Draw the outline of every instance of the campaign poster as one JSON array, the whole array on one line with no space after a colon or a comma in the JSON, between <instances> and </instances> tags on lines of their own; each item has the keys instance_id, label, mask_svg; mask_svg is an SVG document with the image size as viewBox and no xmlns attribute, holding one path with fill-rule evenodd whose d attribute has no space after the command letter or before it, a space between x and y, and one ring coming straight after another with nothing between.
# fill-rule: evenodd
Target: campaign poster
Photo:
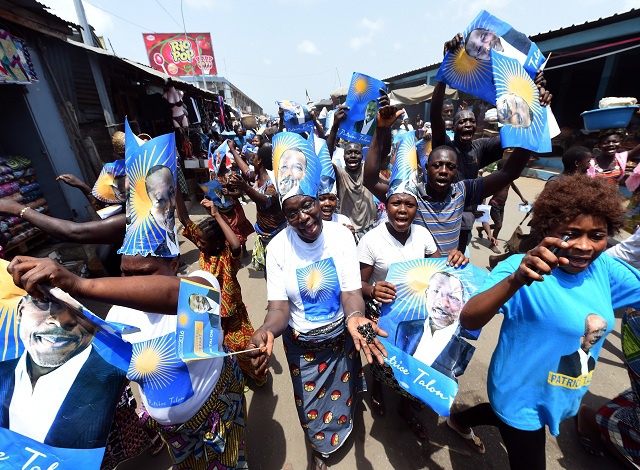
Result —
<instances>
[{"instance_id":1,"label":"campaign poster","mask_svg":"<svg viewBox=\"0 0 640 470\"><path fill-rule=\"evenodd\" d=\"M481 331L467 331L459 325L459 315L465 303L480 286L486 277L486 272L471 265L456 269L446 265L446 258L420 259L391 264L386 280L396 286L396 299L391 304L383 304L378 326L388 333L388 338L379 338L389 353L384 362L391 368L398 383L411 394L425 403L441 416L447 416L458 389L456 377L462 375L476 348L468 341L477 339Z\"/></svg>"},{"instance_id":2,"label":"campaign poster","mask_svg":"<svg viewBox=\"0 0 640 470\"><path fill-rule=\"evenodd\" d=\"M116 408L122 392L133 348L121 338L122 327L104 322L69 297L69 302L61 300L51 293L46 299L35 299L9 283L13 282L6 272L7 262L2 261L0 268L5 274L0 282L2 293L0 300L0 345L3 353L0 364L0 467L12 469L43 469L66 468L99 469Z\"/></svg>"},{"instance_id":3,"label":"campaign poster","mask_svg":"<svg viewBox=\"0 0 640 470\"><path fill-rule=\"evenodd\" d=\"M122 247L118 250L119 254L146 256L150 254L163 257L173 257L179 255L178 235L175 220L176 194L176 146L174 133L165 134L144 142L132 132L127 119L125 117L125 159L126 173L129 184L126 206L126 232Z\"/></svg>"},{"instance_id":4,"label":"campaign poster","mask_svg":"<svg viewBox=\"0 0 640 470\"><path fill-rule=\"evenodd\" d=\"M551 134L549 120L550 108L541 106L539 99L539 90L531 78L517 60L508 57L491 50L492 62L492 73L496 94L496 106L501 140L503 147L520 147L539 153L551 152Z\"/></svg>"},{"instance_id":5,"label":"campaign poster","mask_svg":"<svg viewBox=\"0 0 640 470\"><path fill-rule=\"evenodd\" d=\"M228 209L234 204L230 196L224 194L222 184L217 180L215 179L204 183L199 184L200 189L204 192L204 197L212 201L216 207L223 209Z\"/></svg>"},{"instance_id":6,"label":"campaign poster","mask_svg":"<svg viewBox=\"0 0 640 470\"><path fill-rule=\"evenodd\" d=\"M278 107L284 109L284 124L287 131L299 133L306 132L314 132L314 123L306 106L303 106L293 101L285 100L281 101L276 101Z\"/></svg>"},{"instance_id":7,"label":"campaign poster","mask_svg":"<svg viewBox=\"0 0 640 470\"><path fill-rule=\"evenodd\" d=\"M208 150L208 168L216 174L218 173L222 164L224 164L226 168L230 168L234 161L233 156L229 148L228 141L225 141L217 147L214 148L216 142L212 139L209 143Z\"/></svg>"},{"instance_id":8,"label":"campaign poster","mask_svg":"<svg viewBox=\"0 0 640 470\"><path fill-rule=\"evenodd\" d=\"M217 71L210 33L155 33L147 34L143 33L143 38L149 61L150 66L156 70L172 76L201 75L217 75Z\"/></svg>"},{"instance_id":9,"label":"campaign poster","mask_svg":"<svg viewBox=\"0 0 640 470\"><path fill-rule=\"evenodd\" d=\"M219 340L223 335L220 317L220 292L215 288L199 284L185 279L181 279L179 292L177 317L176 342L177 356L184 361L204 359L227 355L224 351L218 350Z\"/></svg>"},{"instance_id":10,"label":"campaign poster","mask_svg":"<svg viewBox=\"0 0 640 470\"><path fill-rule=\"evenodd\" d=\"M338 131L337 137L350 141L368 145L371 141L376 128L377 120L378 102L377 100L380 96L380 89L386 90L386 86L384 82L366 75L360 73L354 72L348 91L345 103L349 108L347 112L347 118L341 122Z\"/></svg>"},{"instance_id":11,"label":"campaign poster","mask_svg":"<svg viewBox=\"0 0 640 470\"><path fill-rule=\"evenodd\" d=\"M456 51L446 53L437 75L436 79L454 88L474 95L490 103L496 103L496 95L495 88L492 83L492 51L514 59L521 65L529 76L533 78L546 60L536 45L526 35L516 30L483 9L463 33L463 45Z\"/></svg>"}]
</instances>

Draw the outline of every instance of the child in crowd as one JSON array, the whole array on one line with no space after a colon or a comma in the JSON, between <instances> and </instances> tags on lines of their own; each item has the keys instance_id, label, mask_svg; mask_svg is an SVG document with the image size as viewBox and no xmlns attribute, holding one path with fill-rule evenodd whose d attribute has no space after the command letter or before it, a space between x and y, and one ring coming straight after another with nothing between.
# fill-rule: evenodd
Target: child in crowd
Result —
<instances>
[{"instance_id":1,"label":"child in crowd","mask_svg":"<svg viewBox=\"0 0 640 470\"><path fill-rule=\"evenodd\" d=\"M179 218L184 227L183 235L197 246L200 251L199 264L201 269L209 272L216 277L221 287L220 306L220 312L222 327L224 331L224 344L232 351L240 351L247 349L247 345L254 331L245 305L242 299L241 288L237 278L241 248L240 241L225 219L211 200L205 199L200 202L212 216L203 220L197 225L191 221L183 201L179 200L177 204ZM238 361L244 374L252 377L258 386L264 385L267 377L256 375L249 359L241 355L237 355Z\"/></svg>"}]
</instances>

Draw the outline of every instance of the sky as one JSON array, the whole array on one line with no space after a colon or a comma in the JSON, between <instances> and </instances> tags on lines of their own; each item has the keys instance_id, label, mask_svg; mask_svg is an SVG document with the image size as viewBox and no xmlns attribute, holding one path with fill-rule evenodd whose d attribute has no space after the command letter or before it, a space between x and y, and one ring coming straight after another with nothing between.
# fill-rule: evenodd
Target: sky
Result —
<instances>
[{"instance_id":1,"label":"sky","mask_svg":"<svg viewBox=\"0 0 640 470\"><path fill-rule=\"evenodd\" d=\"M438 62L442 59L443 43L465 28L483 8L528 36L640 8L640 0L539 0L535 2L518 0L421 1L393 2L346 0L244 0L82 0L88 21L117 55L149 65L142 34L151 33L210 32L218 72L262 107L266 113L277 115L276 100L289 100L306 103L306 90L312 100L327 99L332 91L349 84L353 71L383 79ZM61 18L78 24L73 0L39 0Z\"/></svg>"}]
</instances>

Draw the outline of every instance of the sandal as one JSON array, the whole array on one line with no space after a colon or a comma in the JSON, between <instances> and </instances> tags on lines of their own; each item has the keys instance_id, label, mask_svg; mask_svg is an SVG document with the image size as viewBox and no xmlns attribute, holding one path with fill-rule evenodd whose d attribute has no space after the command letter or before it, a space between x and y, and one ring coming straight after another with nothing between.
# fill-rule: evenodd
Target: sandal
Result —
<instances>
[{"instance_id":1,"label":"sandal","mask_svg":"<svg viewBox=\"0 0 640 470\"><path fill-rule=\"evenodd\" d=\"M604 450L602 442L598 439L597 441L580 432L579 427L579 419L577 414L574 418L575 428L579 443L583 449L592 455L599 457L604 457Z\"/></svg>"},{"instance_id":2,"label":"sandal","mask_svg":"<svg viewBox=\"0 0 640 470\"><path fill-rule=\"evenodd\" d=\"M447 417L446 422L449 428L454 431L464 439L466 444L474 451L479 454L485 454L485 447L482 441L479 437L474 434L473 429L469 428L469 433L466 433L460 430L460 429L451 419L451 417Z\"/></svg>"},{"instance_id":3,"label":"sandal","mask_svg":"<svg viewBox=\"0 0 640 470\"><path fill-rule=\"evenodd\" d=\"M381 417L385 416L386 412L386 408L383 396L381 392L379 396L374 396L372 393L370 397L371 401L371 407L374 413Z\"/></svg>"},{"instance_id":4,"label":"sandal","mask_svg":"<svg viewBox=\"0 0 640 470\"><path fill-rule=\"evenodd\" d=\"M327 470L327 468L326 461L314 452L312 455L311 470Z\"/></svg>"}]
</instances>

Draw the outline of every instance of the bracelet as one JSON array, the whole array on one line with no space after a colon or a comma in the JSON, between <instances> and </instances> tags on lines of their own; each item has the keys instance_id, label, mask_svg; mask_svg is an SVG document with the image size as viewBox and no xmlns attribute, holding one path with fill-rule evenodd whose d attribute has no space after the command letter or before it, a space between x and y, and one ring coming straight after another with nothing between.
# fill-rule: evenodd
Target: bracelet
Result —
<instances>
[{"instance_id":1,"label":"bracelet","mask_svg":"<svg viewBox=\"0 0 640 470\"><path fill-rule=\"evenodd\" d=\"M21 218L23 217L25 212L30 209L32 209L28 206L26 206L19 212L18 216Z\"/></svg>"},{"instance_id":2,"label":"bracelet","mask_svg":"<svg viewBox=\"0 0 640 470\"><path fill-rule=\"evenodd\" d=\"M347 321L353 316L357 314L360 314L358 315L363 316L363 313L360 311L353 311L355 312L351 312L348 316L346 316L345 320L345 324L349 322Z\"/></svg>"}]
</instances>

